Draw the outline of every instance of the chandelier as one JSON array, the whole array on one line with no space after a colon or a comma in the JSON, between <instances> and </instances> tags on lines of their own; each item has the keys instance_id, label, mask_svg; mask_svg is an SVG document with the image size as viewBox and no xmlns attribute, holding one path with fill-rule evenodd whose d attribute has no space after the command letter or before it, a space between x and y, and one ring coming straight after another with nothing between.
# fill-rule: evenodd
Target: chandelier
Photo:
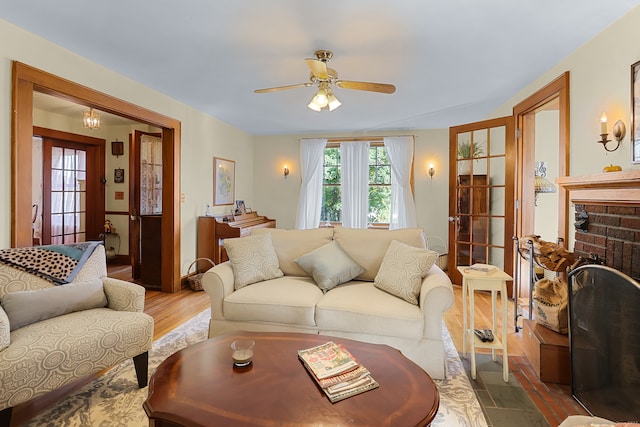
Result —
<instances>
[{"instance_id":1,"label":"chandelier","mask_svg":"<svg viewBox=\"0 0 640 427\"><path fill-rule=\"evenodd\" d=\"M83 121L84 127L91 129L100 129L100 117L98 112L93 110L93 108L90 108L89 111L85 111L83 114Z\"/></svg>"}]
</instances>

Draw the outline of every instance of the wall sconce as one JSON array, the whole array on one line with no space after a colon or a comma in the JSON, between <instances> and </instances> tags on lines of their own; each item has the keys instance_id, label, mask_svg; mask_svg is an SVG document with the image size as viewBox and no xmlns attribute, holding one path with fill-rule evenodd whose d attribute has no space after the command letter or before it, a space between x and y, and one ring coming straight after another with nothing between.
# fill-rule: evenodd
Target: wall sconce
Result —
<instances>
[{"instance_id":1,"label":"wall sconce","mask_svg":"<svg viewBox=\"0 0 640 427\"><path fill-rule=\"evenodd\" d=\"M111 142L112 154L113 155L117 157L124 154L124 146L123 141L117 141L117 140Z\"/></svg>"},{"instance_id":2,"label":"wall sconce","mask_svg":"<svg viewBox=\"0 0 640 427\"><path fill-rule=\"evenodd\" d=\"M288 176L290 172L289 169L285 163L283 171L284 175L285 180Z\"/></svg>"},{"instance_id":3,"label":"wall sconce","mask_svg":"<svg viewBox=\"0 0 640 427\"><path fill-rule=\"evenodd\" d=\"M429 164L429 166L428 173L432 181L434 174L435 176L435 169L433 164Z\"/></svg>"},{"instance_id":4,"label":"wall sconce","mask_svg":"<svg viewBox=\"0 0 640 427\"><path fill-rule=\"evenodd\" d=\"M617 145L611 149L607 148L607 143L612 141L607 139L608 135L607 122L607 115L603 112L600 119L601 127L601 139L596 142L603 144L603 147L606 151L611 152L616 151L619 147L623 138L626 134L626 128L624 123L622 120L618 120L614 123L613 130L612 129L614 139L617 141Z\"/></svg>"}]
</instances>

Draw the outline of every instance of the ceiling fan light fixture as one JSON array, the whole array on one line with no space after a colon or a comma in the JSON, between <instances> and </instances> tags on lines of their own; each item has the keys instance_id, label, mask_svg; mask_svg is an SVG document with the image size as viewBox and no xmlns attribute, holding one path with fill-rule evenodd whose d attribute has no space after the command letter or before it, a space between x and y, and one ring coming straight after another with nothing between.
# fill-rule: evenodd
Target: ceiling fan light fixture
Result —
<instances>
[{"instance_id":1,"label":"ceiling fan light fixture","mask_svg":"<svg viewBox=\"0 0 640 427\"><path fill-rule=\"evenodd\" d=\"M327 92L324 88L320 88L315 96L314 95L313 101L315 104L321 108L323 108L327 106L329 101L328 100L328 96Z\"/></svg>"},{"instance_id":2,"label":"ceiling fan light fixture","mask_svg":"<svg viewBox=\"0 0 640 427\"><path fill-rule=\"evenodd\" d=\"M334 93L330 93L328 97L328 105L329 111L332 111L341 106L343 104L332 94Z\"/></svg>"},{"instance_id":3,"label":"ceiling fan light fixture","mask_svg":"<svg viewBox=\"0 0 640 427\"><path fill-rule=\"evenodd\" d=\"M308 105L308 109L309 108L315 111L319 112L321 111L321 107L320 107L314 102L315 96Z\"/></svg>"}]
</instances>

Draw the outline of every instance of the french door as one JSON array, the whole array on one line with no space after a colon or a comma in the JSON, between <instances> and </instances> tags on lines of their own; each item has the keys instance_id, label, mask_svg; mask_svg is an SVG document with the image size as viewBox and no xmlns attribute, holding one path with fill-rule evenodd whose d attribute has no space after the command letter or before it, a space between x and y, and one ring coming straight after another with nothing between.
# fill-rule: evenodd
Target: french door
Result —
<instances>
[{"instance_id":1,"label":"french door","mask_svg":"<svg viewBox=\"0 0 640 427\"><path fill-rule=\"evenodd\" d=\"M96 164L102 157L98 155L96 146L49 138L43 138L42 223L41 244L62 244L97 240L104 215L104 194L101 190L100 174Z\"/></svg>"},{"instance_id":2,"label":"french door","mask_svg":"<svg viewBox=\"0 0 640 427\"><path fill-rule=\"evenodd\" d=\"M495 265L512 275L513 267L512 237L514 233L514 210L515 134L513 117L503 117L495 119L462 125L450 128L449 256L448 273L454 283L461 284L462 278L455 266L479 263Z\"/></svg>"}]
</instances>

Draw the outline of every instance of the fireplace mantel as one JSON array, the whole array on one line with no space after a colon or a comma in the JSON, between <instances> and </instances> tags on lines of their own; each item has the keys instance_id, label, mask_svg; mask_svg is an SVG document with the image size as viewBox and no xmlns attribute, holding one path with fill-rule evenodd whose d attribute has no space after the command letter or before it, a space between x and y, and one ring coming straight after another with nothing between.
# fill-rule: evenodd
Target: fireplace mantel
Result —
<instances>
[{"instance_id":1,"label":"fireplace mantel","mask_svg":"<svg viewBox=\"0 0 640 427\"><path fill-rule=\"evenodd\" d=\"M569 198L573 203L619 205L640 205L640 170L633 170L631 171L623 171L602 173L584 176L576 176L560 177L556 179L556 183L565 189L569 192Z\"/></svg>"}]
</instances>

